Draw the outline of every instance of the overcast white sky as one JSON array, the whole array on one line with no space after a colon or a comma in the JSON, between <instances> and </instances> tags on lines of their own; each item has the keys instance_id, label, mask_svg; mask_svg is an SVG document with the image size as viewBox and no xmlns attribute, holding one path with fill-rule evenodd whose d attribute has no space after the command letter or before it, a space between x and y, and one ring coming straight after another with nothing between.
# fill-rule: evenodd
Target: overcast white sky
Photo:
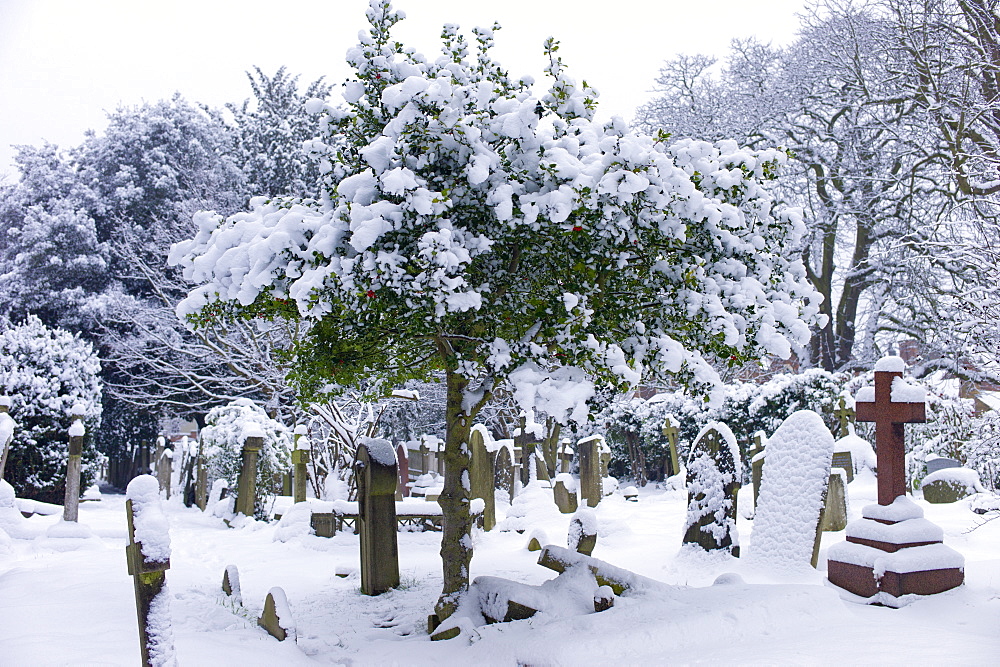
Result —
<instances>
[{"instance_id":1,"label":"overcast white sky","mask_svg":"<svg viewBox=\"0 0 1000 667\"><path fill-rule=\"evenodd\" d=\"M304 83L323 75L339 85L349 74L343 56L365 24L366 0L0 0L0 175L13 173L11 144L39 144L45 140L67 147L79 144L86 129L104 130L107 110L167 98L178 90L189 100L216 106L250 97L244 72L256 65L270 75L283 64ZM497 36L496 58L515 76L530 74L542 80L541 44L549 34L560 40L563 59L575 77L586 80L601 92L600 115L631 117L635 107L647 100L661 62L677 53L723 54L731 38L753 35L782 45L793 40L806 0L599 0L501 0L495 3L472 0L396 0L394 6L409 15L397 28L397 38L429 56L438 54L440 28L445 22L458 23L465 30L497 21L504 27Z\"/></svg>"}]
</instances>

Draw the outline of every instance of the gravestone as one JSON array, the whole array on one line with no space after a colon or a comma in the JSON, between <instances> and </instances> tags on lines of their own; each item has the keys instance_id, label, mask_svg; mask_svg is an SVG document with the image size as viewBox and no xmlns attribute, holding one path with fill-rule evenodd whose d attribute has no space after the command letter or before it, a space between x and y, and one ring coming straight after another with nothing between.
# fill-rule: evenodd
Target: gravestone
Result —
<instances>
[{"instance_id":1,"label":"gravestone","mask_svg":"<svg viewBox=\"0 0 1000 667\"><path fill-rule=\"evenodd\" d=\"M856 417L856 411L848 406L846 399L842 396L839 400L839 405L833 415L837 417L839 424L839 434L838 438L844 438L851 434L850 426L854 421Z\"/></svg>"},{"instance_id":2,"label":"gravestone","mask_svg":"<svg viewBox=\"0 0 1000 667\"><path fill-rule=\"evenodd\" d=\"M533 432L527 432L528 425L526 415L522 414L519 421L519 427L514 436L515 451L520 453L519 458L521 465L521 482L524 487L529 483L531 476L531 471L530 462L536 450L536 447L540 444L537 438Z\"/></svg>"},{"instance_id":3,"label":"gravestone","mask_svg":"<svg viewBox=\"0 0 1000 667\"><path fill-rule=\"evenodd\" d=\"M847 482L845 473L842 469L834 468L830 475L825 503L819 529L824 532L837 532L846 528L848 521L847 495L846 488Z\"/></svg>"},{"instance_id":4,"label":"gravestone","mask_svg":"<svg viewBox=\"0 0 1000 667\"><path fill-rule=\"evenodd\" d=\"M129 484L126 491L126 508L129 542L126 548L128 572L133 578L142 661L143 666L171 664L174 651L169 609L169 598L163 590L165 585L165 572L170 566L170 550L165 518L160 506L158 481L150 475L144 475L134 478ZM136 538L137 528L142 538Z\"/></svg>"},{"instance_id":5,"label":"gravestone","mask_svg":"<svg viewBox=\"0 0 1000 667\"><path fill-rule=\"evenodd\" d=\"M286 596L282 588L274 587L268 592L262 614L258 621L258 625L263 628L272 636L281 641L290 637L294 642L296 638L296 631Z\"/></svg>"},{"instance_id":6,"label":"gravestone","mask_svg":"<svg viewBox=\"0 0 1000 667\"><path fill-rule=\"evenodd\" d=\"M753 545L748 557L754 562L774 568L796 568L808 563L816 568L821 530L820 525L830 477L834 438L819 414L809 410L799 410L786 418L767 442L767 454L754 522Z\"/></svg>"},{"instance_id":7,"label":"gravestone","mask_svg":"<svg viewBox=\"0 0 1000 667\"><path fill-rule=\"evenodd\" d=\"M591 556L597 541L597 516L591 508L582 508L573 515L569 527L567 541L568 548L584 555Z\"/></svg>"},{"instance_id":8,"label":"gravestone","mask_svg":"<svg viewBox=\"0 0 1000 667\"><path fill-rule=\"evenodd\" d=\"M83 422L84 408L82 404L76 403L71 410L71 425L68 432L69 438L69 452L68 456L64 502L63 520L69 522L77 522L80 493L80 481L82 462L82 453L85 431Z\"/></svg>"},{"instance_id":9,"label":"gravestone","mask_svg":"<svg viewBox=\"0 0 1000 667\"><path fill-rule=\"evenodd\" d=\"M558 473L569 473L574 453L570 438L563 438L560 445L559 454L559 468Z\"/></svg>"},{"instance_id":10,"label":"gravestone","mask_svg":"<svg viewBox=\"0 0 1000 667\"><path fill-rule=\"evenodd\" d=\"M665 477L669 477L679 473L679 463L677 451L677 444L679 433L678 425L672 416L667 416L665 424L662 430L663 435L668 439L668 454L669 474L665 474Z\"/></svg>"},{"instance_id":11,"label":"gravestone","mask_svg":"<svg viewBox=\"0 0 1000 667\"><path fill-rule=\"evenodd\" d=\"M904 440L904 424L926 421L925 395L922 388L907 384L902 378L906 363L900 357L885 357L875 365L875 386L861 389L856 398L857 421L875 422L878 493L878 504L864 507L861 520L851 522L846 529L846 541L833 545L828 552L828 578L831 583L869 602L897 608L906 603L900 599L908 595L929 595L949 590L964 582L964 557L943 544L943 530L923 518L923 510L906 496Z\"/></svg>"},{"instance_id":12,"label":"gravestone","mask_svg":"<svg viewBox=\"0 0 1000 667\"><path fill-rule=\"evenodd\" d=\"M234 506L234 512L250 517L254 517L256 501L256 486L257 464L260 451L263 445L264 433L260 426L252 422L246 424L243 431L244 445L242 451L242 462L237 484L237 494Z\"/></svg>"},{"instance_id":13,"label":"gravestone","mask_svg":"<svg viewBox=\"0 0 1000 667\"><path fill-rule=\"evenodd\" d=\"M306 502L308 483L308 467L311 457L311 451L310 442L304 428L300 425L296 427L294 435L294 448L291 454L293 469L292 481L293 485L292 494L294 503Z\"/></svg>"},{"instance_id":14,"label":"gravestone","mask_svg":"<svg viewBox=\"0 0 1000 667\"><path fill-rule=\"evenodd\" d=\"M944 457L936 457L926 459L926 466L927 474L931 475L939 470L951 468L957 468L962 467L962 463L954 458Z\"/></svg>"},{"instance_id":15,"label":"gravestone","mask_svg":"<svg viewBox=\"0 0 1000 667\"><path fill-rule=\"evenodd\" d=\"M724 423L714 423L707 426L694 443L687 467L688 506L683 539L683 544L696 544L707 551L726 550L738 558L740 549L736 529L736 496L739 486L739 469L738 448L732 431Z\"/></svg>"},{"instance_id":16,"label":"gravestone","mask_svg":"<svg viewBox=\"0 0 1000 667\"><path fill-rule=\"evenodd\" d=\"M471 498L479 498L484 501L483 522L483 530L488 531L492 530L496 523L495 473L493 467L492 454L487 450L483 433L484 427L475 426L470 435L471 456L470 469Z\"/></svg>"},{"instance_id":17,"label":"gravestone","mask_svg":"<svg viewBox=\"0 0 1000 667\"><path fill-rule=\"evenodd\" d=\"M564 514L571 514L577 511L578 507L577 490L577 481L568 473L560 473L555 479L553 486L553 494L555 502L560 512Z\"/></svg>"},{"instance_id":18,"label":"gravestone","mask_svg":"<svg viewBox=\"0 0 1000 667\"><path fill-rule=\"evenodd\" d=\"M763 432L759 431L753 435L752 446L748 452L748 456L751 467L751 478L755 508L759 498L759 493L765 459L766 444L767 440L766 436Z\"/></svg>"},{"instance_id":19,"label":"gravestone","mask_svg":"<svg viewBox=\"0 0 1000 667\"><path fill-rule=\"evenodd\" d=\"M203 448L203 441L199 433L199 441L196 468L196 486L195 501L198 507L203 511L206 509L208 502L208 473Z\"/></svg>"},{"instance_id":20,"label":"gravestone","mask_svg":"<svg viewBox=\"0 0 1000 667\"><path fill-rule=\"evenodd\" d=\"M165 444L158 449L158 457L156 465L156 476L161 491L166 499L170 499L173 468L173 457L174 453L172 447Z\"/></svg>"},{"instance_id":21,"label":"gravestone","mask_svg":"<svg viewBox=\"0 0 1000 667\"><path fill-rule=\"evenodd\" d=\"M597 507L603 495L601 469L601 444L604 438L599 435L594 435L578 441L576 449L579 455L580 481L580 493L581 499L589 507Z\"/></svg>"},{"instance_id":22,"label":"gravestone","mask_svg":"<svg viewBox=\"0 0 1000 667\"><path fill-rule=\"evenodd\" d=\"M399 585L399 575L395 497L398 478L397 464L394 447L388 440L371 438L364 441L358 447L354 466L357 483L359 516L357 522L360 535L361 591L367 595L378 595Z\"/></svg>"},{"instance_id":23,"label":"gravestone","mask_svg":"<svg viewBox=\"0 0 1000 667\"><path fill-rule=\"evenodd\" d=\"M515 493L515 472L510 449L507 447L501 447L497 452L495 458L495 473L494 482L495 488L506 492L511 503Z\"/></svg>"},{"instance_id":24,"label":"gravestone","mask_svg":"<svg viewBox=\"0 0 1000 667\"><path fill-rule=\"evenodd\" d=\"M430 454L429 449L425 443L421 443L419 449L420 471L421 475L427 474L430 470Z\"/></svg>"},{"instance_id":25,"label":"gravestone","mask_svg":"<svg viewBox=\"0 0 1000 667\"><path fill-rule=\"evenodd\" d=\"M235 605L239 606L243 605L241 587L238 569L235 564L231 564L226 567L223 578L222 585L222 589L224 593Z\"/></svg>"},{"instance_id":26,"label":"gravestone","mask_svg":"<svg viewBox=\"0 0 1000 667\"><path fill-rule=\"evenodd\" d=\"M933 504L943 504L956 502L976 493L985 491L978 474L975 470L963 467L941 467L928 475L922 480L921 489L924 500Z\"/></svg>"},{"instance_id":27,"label":"gravestone","mask_svg":"<svg viewBox=\"0 0 1000 667\"><path fill-rule=\"evenodd\" d=\"M842 469L845 473L848 483L854 480L854 467L852 451L835 451L832 458L832 467L835 469Z\"/></svg>"},{"instance_id":28,"label":"gravestone","mask_svg":"<svg viewBox=\"0 0 1000 667\"><path fill-rule=\"evenodd\" d=\"M399 443L396 448L398 467L399 479L397 491L397 498L401 500L410 496L409 462L408 451L404 443Z\"/></svg>"}]
</instances>

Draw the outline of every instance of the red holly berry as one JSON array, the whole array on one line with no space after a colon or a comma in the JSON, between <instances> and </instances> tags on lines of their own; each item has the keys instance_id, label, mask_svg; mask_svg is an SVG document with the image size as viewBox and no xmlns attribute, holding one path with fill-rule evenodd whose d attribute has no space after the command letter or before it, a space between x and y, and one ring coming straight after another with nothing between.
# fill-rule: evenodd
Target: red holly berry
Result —
<instances>
[{"instance_id":1,"label":"red holly berry","mask_svg":"<svg viewBox=\"0 0 1000 667\"><path fill-rule=\"evenodd\" d=\"M374 298L376 295L376 294L373 290L369 290L366 292L366 296L370 298Z\"/></svg>"},{"instance_id":2,"label":"red holly berry","mask_svg":"<svg viewBox=\"0 0 1000 667\"><path fill-rule=\"evenodd\" d=\"M573 232L579 232L583 231L583 230L582 226L574 226L572 229Z\"/></svg>"}]
</instances>

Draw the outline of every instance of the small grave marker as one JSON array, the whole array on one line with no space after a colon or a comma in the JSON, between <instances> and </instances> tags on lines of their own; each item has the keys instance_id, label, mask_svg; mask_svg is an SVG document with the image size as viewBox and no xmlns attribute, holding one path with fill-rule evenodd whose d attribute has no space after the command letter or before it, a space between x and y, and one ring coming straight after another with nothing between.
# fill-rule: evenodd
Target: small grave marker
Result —
<instances>
[{"instance_id":1,"label":"small grave marker","mask_svg":"<svg viewBox=\"0 0 1000 667\"><path fill-rule=\"evenodd\" d=\"M663 435L668 439L669 455L668 459L670 468L668 477L678 474L679 470L679 464L677 450L677 445L679 433L679 428L672 417L667 416L665 424L662 430Z\"/></svg>"},{"instance_id":2,"label":"small grave marker","mask_svg":"<svg viewBox=\"0 0 1000 667\"><path fill-rule=\"evenodd\" d=\"M600 457L603 438L599 435L594 435L579 441L576 448L580 458L580 494L582 499L588 507L597 507L603 495Z\"/></svg>"},{"instance_id":3,"label":"small grave marker","mask_svg":"<svg viewBox=\"0 0 1000 667\"><path fill-rule=\"evenodd\" d=\"M263 628L272 636L281 641L291 637L292 641L296 641L296 629L284 591L279 587L274 587L269 591L265 601L264 610L258 621L258 625Z\"/></svg>"},{"instance_id":4,"label":"small grave marker","mask_svg":"<svg viewBox=\"0 0 1000 667\"><path fill-rule=\"evenodd\" d=\"M577 482L569 473L560 473L555 479L553 486L553 493L555 502L560 512L564 514L571 514L577 511L578 505L577 492L576 494Z\"/></svg>"},{"instance_id":5,"label":"small grave marker","mask_svg":"<svg viewBox=\"0 0 1000 667\"><path fill-rule=\"evenodd\" d=\"M839 401L839 405L833 414L837 417L839 424L839 438L847 437L850 433L850 426L855 420L857 411L847 406L846 399L842 396Z\"/></svg>"},{"instance_id":6,"label":"small grave marker","mask_svg":"<svg viewBox=\"0 0 1000 667\"><path fill-rule=\"evenodd\" d=\"M243 606L242 596L241 587L238 569L236 565L231 564L226 567L222 582L222 590L228 598L238 606Z\"/></svg>"},{"instance_id":7,"label":"small grave marker","mask_svg":"<svg viewBox=\"0 0 1000 667\"><path fill-rule=\"evenodd\" d=\"M846 528L848 521L848 515L846 485L846 474L840 469L834 468L830 474L824 509L820 523L820 530L826 532L837 532Z\"/></svg>"}]
</instances>

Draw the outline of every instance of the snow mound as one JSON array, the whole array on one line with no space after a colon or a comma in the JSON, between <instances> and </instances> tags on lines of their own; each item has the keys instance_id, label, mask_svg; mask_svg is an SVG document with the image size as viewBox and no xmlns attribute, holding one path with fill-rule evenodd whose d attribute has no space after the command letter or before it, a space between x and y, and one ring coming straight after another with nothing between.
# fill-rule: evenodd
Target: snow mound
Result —
<instances>
[{"instance_id":1,"label":"snow mound","mask_svg":"<svg viewBox=\"0 0 1000 667\"><path fill-rule=\"evenodd\" d=\"M302 502L294 504L283 513L274 533L274 541L287 542L297 538L315 534L311 524L312 511L309 503Z\"/></svg>"}]
</instances>

